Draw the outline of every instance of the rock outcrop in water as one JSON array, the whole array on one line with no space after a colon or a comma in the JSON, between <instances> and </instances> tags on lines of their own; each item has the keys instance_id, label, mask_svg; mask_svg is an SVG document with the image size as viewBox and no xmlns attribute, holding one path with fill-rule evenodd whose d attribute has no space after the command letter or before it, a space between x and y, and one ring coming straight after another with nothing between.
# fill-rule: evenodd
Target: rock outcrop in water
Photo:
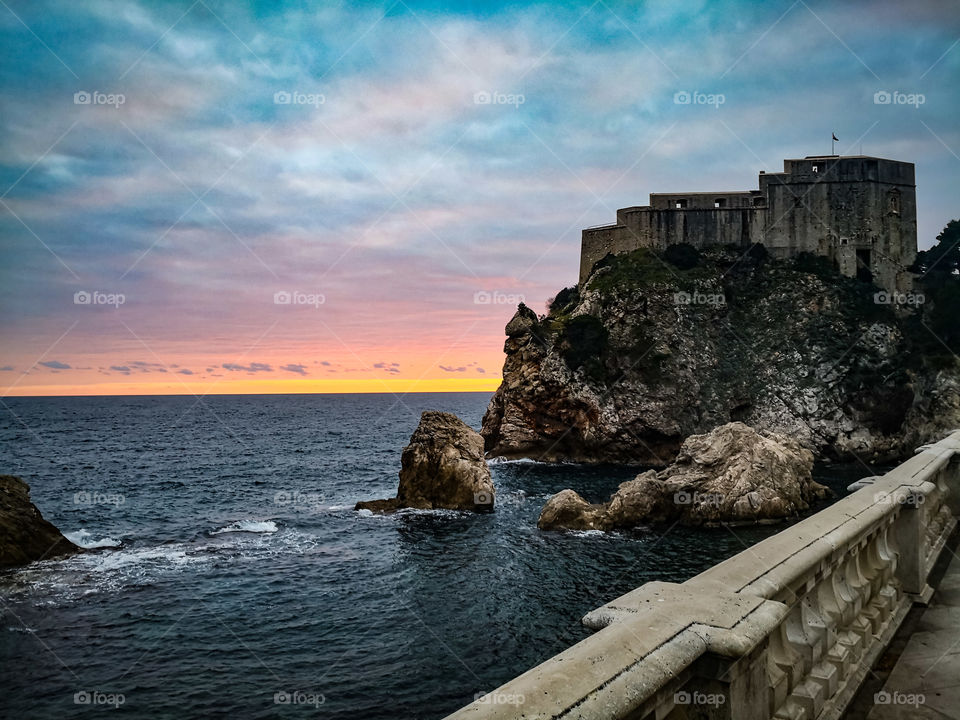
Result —
<instances>
[{"instance_id":1,"label":"rock outcrop in water","mask_svg":"<svg viewBox=\"0 0 960 720\"><path fill-rule=\"evenodd\" d=\"M426 411L422 415L418 426L402 454L397 498L357 503L355 510L367 509L376 512L390 512L403 508L471 510L477 512L490 512L494 506L494 489L489 469L484 458L483 437L453 414L436 411Z\"/></svg>"},{"instance_id":2,"label":"rock outcrop in water","mask_svg":"<svg viewBox=\"0 0 960 720\"><path fill-rule=\"evenodd\" d=\"M556 461L633 463L663 467L673 459L685 438L735 420L793 437L818 455L849 458L852 453L868 463L892 460L960 425L960 367L942 340L951 332L957 293L936 297L924 286L916 294L893 297L866 282L839 275L824 258L803 255L791 260L772 260L761 245L747 251L722 247L686 251L681 268L646 249L600 261L584 285L559 292L544 318L522 305L506 327L504 380L491 400L481 427L488 456Z\"/></svg>"},{"instance_id":3,"label":"rock outcrop in water","mask_svg":"<svg viewBox=\"0 0 960 720\"><path fill-rule=\"evenodd\" d=\"M9 475L0 475L0 567L23 565L33 561L80 552L79 548L64 537L56 527L44 519L40 512L30 500L29 485L20 478Z\"/></svg>"},{"instance_id":4,"label":"rock outcrop in water","mask_svg":"<svg viewBox=\"0 0 960 720\"><path fill-rule=\"evenodd\" d=\"M538 524L541 529L605 530L634 527L642 524L678 522L690 525L730 523L750 523L780 520L809 509L811 502L825 498L830 490L812 480L813 454L791 438L769 432L759 433L742 423L734 422L717 428L707 434L691 436L684 442L674 463L659 472L650 470L621 485L608 503L591 505L572 490L565 490L551 498L542 510Z\"/></svg>"}]
</instances>

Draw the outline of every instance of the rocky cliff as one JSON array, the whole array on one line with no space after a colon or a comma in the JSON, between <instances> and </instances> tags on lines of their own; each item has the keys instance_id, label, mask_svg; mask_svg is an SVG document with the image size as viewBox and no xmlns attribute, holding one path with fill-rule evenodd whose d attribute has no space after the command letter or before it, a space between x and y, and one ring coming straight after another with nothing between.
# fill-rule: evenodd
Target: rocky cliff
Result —
<instances>
[{"instance_id":1,"label":"rocky cliff","mask_svg":"<svg viewBox=\"0 0 960 720\"><path fill-rule=\"evenodd\" d=\"M917 293L891 297L866 282L838 275L824 258L804 255L792 260L773 261L760 245L744 251L720 247L698 252L688 246L674 246L662 255L643 250L602 260L582 287L561 291L544 317L521 305L506 329L504 379L485 413L482 431L488 456L527 457L549 461L626 462L664 466L672 460L686 437L738 420L758 429L786 434L821 456L857 456L866 462L892 460L960 425L960 372L955 356L936 330L950 320L937 316L937 304Z\"/></svg>"},{"instance_id":2,"label":"rocky cliff","mask_svg":"<svg viewBox=\"0 0 960 720\"><path fill-rule=\"evenodd\" d=\"M30 562L80 552L79 548L64 537L56 527L42 517L41 513L30 500L30 489L28 484L18 477L0 474L0 567L24 565Z\"/></svg>"}]
</instances>

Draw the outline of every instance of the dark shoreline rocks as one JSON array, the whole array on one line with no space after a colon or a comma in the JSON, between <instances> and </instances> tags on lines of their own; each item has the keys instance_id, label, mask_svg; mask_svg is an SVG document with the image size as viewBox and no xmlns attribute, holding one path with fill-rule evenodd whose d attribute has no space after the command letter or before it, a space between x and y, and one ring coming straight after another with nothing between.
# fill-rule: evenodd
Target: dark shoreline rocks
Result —
<instances>
[{"instance_id":1,"label":"dark shoreline rocks","mask_svg":"<svg viewBox=\"0 0 960 720\"><path fill-rule=\"evenodd\" d=\"M354 509L383 513L393 512L402 508L467 510L477 512L491 512L494 506L494 489L489 469L484 458L483 438L455 415L438 411L425 411L407 446L403 449L397 498L358 502Z\"/></svg>"},{"instance_id":2,"label":"dark shoreline rocks","mask_svg":"<svg viewBox=\"0 0 960 720\"><path fill-rule=\"evenodd\" d=\"M33 561L68 555L81 552L80 548L65 538L55 526L43 518L41 513L31 501L29 485L20 478L9 475L0 475L0 567L10 567L24 565Z\"/></svg>"},{"instance_id":3,"label":"dark shoreline rocks","mask_svg":"<svg viewBox=\"0 0 960 720\"><path fill-rule=\"evenodd\" d=\"M830 490L812 480L813 454L791 438L771 432L759 433L740 422L722 425L707 434L691 436L684 442L674 463L659 472L650 470L621 485L606 504L590 504L572 490L565 490L549 499L542 511L538 523L540 529L606 530L632 528L639 525L677 522L687 525L749 524L783 520L809 509L812 503L828 496Z\"/></svg>"}]
</instances>

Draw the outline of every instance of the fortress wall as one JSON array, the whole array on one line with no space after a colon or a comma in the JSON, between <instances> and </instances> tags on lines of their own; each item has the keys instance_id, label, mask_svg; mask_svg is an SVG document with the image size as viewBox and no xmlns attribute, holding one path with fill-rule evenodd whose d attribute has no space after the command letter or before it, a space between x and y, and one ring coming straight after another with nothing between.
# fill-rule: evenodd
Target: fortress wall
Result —
<instances>
[{"instance_id":1,"label":"fortress wall","mask_svg":"<svg viewBox=\"0 0 960 720\"><path fill-rule=\"evenodd\" d=\"M870 157L841 157L831 156L784 160L784 173L760 173L758 191L675 193L650 194L650 205L617 210L617 224L583 231L580 282L584 281L595 263L609 253L617 254L643 247L663 249L672 244L687 243L699 248L713 243L744 246L761 241L773 257L784 259L805 251L829 258L845 276L856 276L868 257L873 282L889 291L908 291L912 277L906 270L914 261L917 249L915 171L913 164Z\"/></svg>"},{"instance_id":2,"label":"fortress wall","mask_svg":"<svg viewBox=\"0 0 960 720\"><path fill-rule=\"evenodd\" d=\"M579 283L585 282L594 264L608 254L620 254L639 248L637 236L622 225L612 225L596 228L591 228L582 230Z\"/></svg>"}]
</instances>

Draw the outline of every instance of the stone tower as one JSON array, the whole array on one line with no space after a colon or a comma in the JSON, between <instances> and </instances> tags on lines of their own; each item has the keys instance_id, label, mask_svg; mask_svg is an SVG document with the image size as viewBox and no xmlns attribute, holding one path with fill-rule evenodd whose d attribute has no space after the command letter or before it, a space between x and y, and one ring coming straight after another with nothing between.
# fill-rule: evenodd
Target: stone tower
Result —
<instances>
[{"instance_id":1,"label":"stone tower","mask_svg":"<svg viewBox=\"0 0 960 720\"><path fill-rule=\"evenodd\" d=\"M762 242L773 257L786 258L805 251L829 258L842 274L870 281L891 292L910 290L911 275L906 271L916 258L917 244L915 168L911 163L866 156L810 156L803 159L785 159L783 173L759 173L759 189L746 191L651 194L649 205L619 209L615 224L585 229L582 234L580 281L585 281L596 262L610 253L617 254L644 247L663 249L672 244L685 243L698 247L716 244L743 246Z\"/></svg>"}]
</instances>

